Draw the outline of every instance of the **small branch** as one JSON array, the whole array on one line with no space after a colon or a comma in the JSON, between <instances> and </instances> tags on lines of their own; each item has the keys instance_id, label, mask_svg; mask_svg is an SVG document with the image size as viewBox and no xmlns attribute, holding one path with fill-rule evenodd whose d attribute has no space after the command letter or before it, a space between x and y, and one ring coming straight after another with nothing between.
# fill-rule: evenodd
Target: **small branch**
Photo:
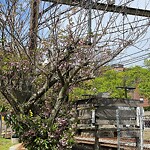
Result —
<instances>
[{"instance_id":1,"label":"small branch","mask_svg":"<svg viewBox=\"0 0 150 150\"><path fill-rule=\"evenodd\" d=\"M33 95L28 101L26 104L26 105L28 108L33 104L46 93L49 89L51 87L58 81L58 79L54 79L51 81L50 82L47 78L47 80L43 87L41 89L40 88L38 92L33 94Z\"/></svg>"},{"instance_id":2,"label":"small branch","mask_svg":"<svg viewBox=\"0 0 150 150\"><path fill-rule=\"evenodd\" d=\"M9 91L6 90L8 89L2 89L1 92L4 97L5 97L8 102L12 107L17 115L17 113L20 113L20 109L19 109L17 101L13 96L14 95L11 95Z\"/></svg>"},{"instance_id":3,"label":"small branch","mask_svg":"<svg viewBox=\"0 0 150 150\"><path fill-rule=\"evenodd\" d=\"M72 80L75 75L76 77L76 75L82 68L83 67L87 65L88 65L89 62L85 62L85 63L81 65L77 68L69 79L69 82L71 82L71 80Z\"/></svg>"},{"instance_id":4,"label":"small branch","mask_svg":"<svg viewBox=\"0 0 150 150\"><path fill-rule=\"evenodd\" d=\"M53 122L57 116L58 113L60 109L62 104L65 100L65 98L69 85L67 81L63 87L62 87L60 91L56 102L53 110L52 111L51 117L52 119L52 124Z\"/></svg>"},{"instance_id":5,"label":"small branch","mask_svg":"<svg viewBox=\"0 0 150 150\"><path fill-rule=\"evenodd\" d=\"M86 78L82 78L78 80L76 80L75 84L77 84L81 82L84 82L85 81L94 79L96 77L84 77Z\"/></svg>"},{"instance_id":6,"label":"small branch","mask_svg":"<svg viewBox=\"0 0 150 150\"><path fill-rule=\"evenodd\" d=\"M61 83L63 86L65 84L64 77L63 77L61 72L57 66L58 77L59 76Z\"/></svg>"}]
</instances>

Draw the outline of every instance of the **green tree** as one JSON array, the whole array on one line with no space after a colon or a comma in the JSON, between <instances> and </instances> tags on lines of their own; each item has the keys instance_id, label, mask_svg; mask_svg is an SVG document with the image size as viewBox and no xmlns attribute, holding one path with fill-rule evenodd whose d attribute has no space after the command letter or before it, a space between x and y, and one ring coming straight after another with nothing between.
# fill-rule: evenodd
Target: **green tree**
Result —
<instances>
[{"instance_id":1,"label":"green tree","mask_svg":"<svg viewBox=\"0 0 150 150\"><path fill-rule=\"evenodd\" d=\"M150 59L146 59L144 62L145 66L150 70Z\"/></svg>"},{"instance_id":2,"label":"green tree","mask_svg":"<svg viewBox=\"0 0 150 150\"><path fill-rule=\"evenodd\" d=\"M82 94L83 95L89 94L90 95L95 95L99 93L103 93L106 92L110 93L110 96L116 98L125 98L125 89L124 91L123 87L129 87L138 88L141 95L145 96L145 97L150 99L150 89L149 91L150 83L149 81L150 73L148 69L137 66L136 67L128 68L124 71L120 72L118 72L113 69L107 71L100 76L90 81L87 81L82 84L77 88L75 88L71 95L72 96L76 98L83 98ZM129 93L128 95L129 99L131 95ZM118 87L122 87L122 89L120 88L116 88Z\"/></svg>"},{"instance_id":3,"label":"green tree","mask_svg":"<svg viewBox=\"0 0 150 150\"><path fill-rule=\"evenodd\" d=\"M125 73L127 77L127 84L130 86L135 87L139 89L140 94L148 98L148 99L150 98L149 94L150 90L149 92L150 83L149 81L150 73L149 69L140 67L141 66L135 66L137 67L128 68L126 72Z\"/></svg>"},{"instance_id":4,"label":"green tree","mask_svg":"<svg viewBox=\"0 0 150 150\"><path fill-rule=\"evenodd\" d=\"M82 97L83 93L89 95L96 95L100 93L105 93L105 92L109 93L111 97L113 97L118 98L123 97L124 93L123 94L123 90L119 90L115 87L122 86L123 86L123 82L124 72L115 72L117 71L110 69L112 70L109 70L102 74L101 76L97 77L94 79L90 81L87 81L82 84L77 88L75 88L72 94L72 96L74 96L78 95L79 96L77 97L84 98Z\"/></svg>"}]
</instances>

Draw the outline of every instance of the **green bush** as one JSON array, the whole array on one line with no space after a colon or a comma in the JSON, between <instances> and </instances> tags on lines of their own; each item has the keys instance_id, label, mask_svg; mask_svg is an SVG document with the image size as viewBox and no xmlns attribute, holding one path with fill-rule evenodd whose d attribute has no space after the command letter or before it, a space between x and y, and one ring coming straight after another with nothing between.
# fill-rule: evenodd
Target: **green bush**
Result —
<instances>
[{"instance_id":1,"label":"green bush","mask_svg":"<svg viewBox=\"0 0 150 150\"><path fill-rule=\"evenodd\" d=\"M72 121L70 121L71 117L70 112L68 112L68 117L66 117L67 115L65 114L64 116L62 115L56 118L52 121L50 117L44 116L41 117L41 116L36 115L34 116L31 110L30 110L28 115L20 114L21 115L12 114L9 116L5 117L7 122L9 125L11 124L13 128L13 129L17 134L22 142L24 143L25 147L29 150L61 150L59 149L64 150L71 149L72 146L74 142L73 137L74 133L72 128L71 127Z\"/></svg>"}]
</instances>

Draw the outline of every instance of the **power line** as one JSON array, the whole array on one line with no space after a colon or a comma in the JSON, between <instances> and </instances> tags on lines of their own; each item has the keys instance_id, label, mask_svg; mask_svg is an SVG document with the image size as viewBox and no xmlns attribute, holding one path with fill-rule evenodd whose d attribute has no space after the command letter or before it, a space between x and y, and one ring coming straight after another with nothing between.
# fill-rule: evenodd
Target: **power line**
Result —
<instances>
[{"instance_id":1,"label":"power line","mask_svg":"<svg viewBox=\"0 0 150 150\"><path fill-rule=\"evenodd\" d=\"M126 66L137 63L138 62L142 61L150 57L146 57L138 60L136 60L135 61L125 64L124 65Z\"/></svg>"},{"instance_id":2,"label":"power line","mask_svg":"<svg viewBox=\"0 0 150 150\"><path fill-rule=\"evenodd\" d=\"M133 53L126 55L122 57L120 57L116 59L112 60L114 61L119 60L124 58L129 57L133 55L135 55L143 52L147 50L149 50L149 48L144 50L143 50Z\"/></svg>"},{"instance_id":3,"label":"power line","mask_svg":"<svg viewBox=\"0 0 150 150\"><path fill-rule=\"evenodd\" d=\"M142 57L149 55L150 55L150 53L148 53L135 57L131 58L127 60L121 61L124 62L128 62L139 58Z\"/></svg>"},{"instance_id":4,"label":"power line","mask_svg":"<svg viewBox=\"0 0 150 150\"><path fill-rule=\"evenodd\" d=\"M58 15L59 17L60 15L72 10L73 8L78 7L73 5L74 7L71 8L62 12L59 14ZM143 18L145 19L141 19L133 22L126 23L130 25L132 23L134 23L142 21L147 20L147 18ZM86 19L85 21L80 23L80 24L73 26L74 27L78 26L88 21ZM99 13L98 15L91 18L92 19L97 19L95 18L99 17ZM121 25L117 26L111 28L115 28L121 26L123 25ZM88 7L87 3L86 2L86 7ZM47 1L49 0L45 0ZM60 20L62 20L61 18ZM124 25L126 25L125 23ZM109 29L111 29L110 27ZM75 14L76 14L76 13L75 12ZM73 15L73 14L72 13L72 15ZM65 16L65 18L66 18L66 17ZM142 27L142 26L141 25L141 27ZM129 28L128 27L128 29L129 29ZM100 30L99 29L99 31L100 31ZM115 33L115 32L114 31L114 33Z\"/></svg>"},{"instance_id":5,"label":"power line","mask_svg":"<svg viewBox=\"0 0 150 150\"><path fill-rule=\"evenodd\" d=\"M133 57L133 60L126 60L125 62L121 61L120 63L124 65L130 65L144 60L148 58L149 58L149 56L145 57L147 56L141 56L135 59Z\"/></svg>"}]
</instances>

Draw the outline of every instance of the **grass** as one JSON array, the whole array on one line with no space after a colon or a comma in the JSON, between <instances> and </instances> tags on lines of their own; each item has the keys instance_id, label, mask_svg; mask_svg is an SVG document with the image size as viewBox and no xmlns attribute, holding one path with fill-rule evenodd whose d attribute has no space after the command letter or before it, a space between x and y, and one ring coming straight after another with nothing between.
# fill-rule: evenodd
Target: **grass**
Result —
<instances>
[{"instance_id":1,"label":"grass","mask_svg":"<svg viewBox=\"0 0 150 150\"><path fill-rule=\"evenodd\" d=\"M145 129L144 132L144 140L150 140L150 129Z\"/></svg>"},{"instance_id":2,"label":"grass","mask_svg":"<svg viewBox=\"0 0 150 150\"><path fill-rule=\"evenodd\" d=\"M11 139L7 139L3 138L0 137L0 150L9 150L9 147L13 145L11 142Z\"/></svg>"}]
</instances>

